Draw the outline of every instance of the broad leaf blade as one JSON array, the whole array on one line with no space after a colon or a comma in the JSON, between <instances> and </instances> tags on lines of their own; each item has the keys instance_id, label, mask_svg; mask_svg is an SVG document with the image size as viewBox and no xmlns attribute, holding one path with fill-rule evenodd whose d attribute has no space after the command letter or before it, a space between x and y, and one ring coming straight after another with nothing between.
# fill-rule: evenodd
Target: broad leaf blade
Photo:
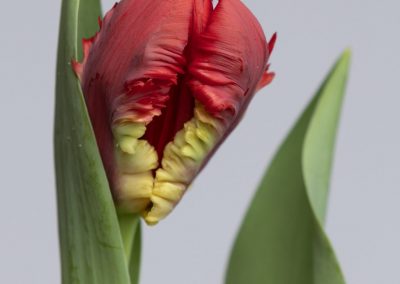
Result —
<instances>
[{"instance_id":1,"label":"broad leaf blade","mask_svg":"<svg viewBox=\"0 0 400 284\"><path fill-rule=\"evenodd\" d=\"M98 0L63 0L61 20L57 69L55 136L55 155L60 243L62 263L62 282L66 284L80 283L91 284L129 283L129 276L116 214L109 188L78 81L72 71L70 64L72 58L78 58L80 47L81 38L93 35L97 29L97 18L100 14L100 5Z\"/></svg>"},{"instance_id":2,"label":"broad leaf blade","mask_svg":"<svg viewBox=\"0 0 400 284\"><path fill-rule=\"evenodd\" d=\"M342 60L336 65L334 71L329 78L324 84L322 89L323 95L321 95L315 108L312 119L309 124L303 147L303 173L308 194L313 208L320 223L324 223L325 216L328 197L329 186L335 142L336 131L340 115L341 107L345 91L345 87L349 65L349 52L346 52L343 56Z\"/></svg>"},{"instance_id":3,"label":"broad leaf blade","mask_svg":"<svg viewBox=\"0 0 400 284\"><path fill-rule=\"evenodd\" d=\"M325 216L327 195L335 136L349 63L349 55L346 51L337 63L312 101L302 115L278 151L260 185L246 216L236 240L232 253L226 277L226 284L240 284L244 283L261 284L345 284L344 279L331 246L322 228L321 222ZM316 169L319 165L323 169Z\"/></svg>"}]
</instances>

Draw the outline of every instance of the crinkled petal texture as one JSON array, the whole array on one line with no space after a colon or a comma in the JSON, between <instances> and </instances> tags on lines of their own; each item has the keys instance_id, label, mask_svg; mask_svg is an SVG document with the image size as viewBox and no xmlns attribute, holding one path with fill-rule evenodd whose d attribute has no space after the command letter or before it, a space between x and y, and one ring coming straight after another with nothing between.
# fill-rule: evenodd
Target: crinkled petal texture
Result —
<instances>
[{"instance_id":1,"label":"crinkled petal texture","mask_svg":"<svg viewBox=\"0 0 400 284\"><path fill-rule=\"evenodd\" d=\"M73 62L73 67L80 80L100 151L118 209L122 212L140 212L148 224L154 224L169 214L182 197L188 187L212 154L238 122L255 92L272 80L273 74L268 72L267 62L275 41L275 36L268 45L259 23L247 8L238 0L220 0L214 11L211 0L123 0L105 15L99 34L88 40L84 40L84 58L81 63Z\"/></svg>"}]
</instances>

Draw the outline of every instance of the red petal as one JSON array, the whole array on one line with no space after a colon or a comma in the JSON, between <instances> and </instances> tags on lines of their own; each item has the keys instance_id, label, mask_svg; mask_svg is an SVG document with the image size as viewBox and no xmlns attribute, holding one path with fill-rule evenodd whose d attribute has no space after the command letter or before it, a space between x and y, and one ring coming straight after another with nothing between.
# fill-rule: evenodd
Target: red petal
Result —
<instances>
[{"instance_id":1,"label":"red petal","mask_svg":"<svg viewBox=\"0 0 400 284\"><path fill-rule=\"evenodd\" d=\"M277 37L277 33L274 33L270 40L269 40L268 44L268 48L269 54L271 54L274 48L276 41Z\"/></svg>"},{"instance_id":2,"label":"red petal","mask_svg":"<svg viewBox=\"0 0 400 284\"><path fill-rule=\"evenodd\" d=\"M212 0L194 0L193 22L193 29L192 33L195 35L202 33L207 26L210 17L213 10Z\"/></svg>"},{"instance_id":3,"label":"red petal","mask_svg":"<svg viewBox=\"0 0 400 284\"><path fill-rule=\"evenodd\" d=\"M162 159L164 150L167 143L172 141L176 133L183 128L184 123L188 121L193 117L194 99L187 87L186 83L187 79L180 75L179 83L178 86L174 88L173 92L170 92L170 97L166 107L163 110L161 115L153 118L152 122L148 126L144 139L154 146L157 151L160 160ZM190 34L190 39L203 32L206 27L213 8L211 0L194 0L193 17L191 24L192 28ZM191 41L189 40L185 50L185 55L191 48Z\"/></svg>"},{"instance_id":4,"label":"red petal","mask_svg":"<svg viewBox=\"0 0 400 284\"><path fill-rule=\"evenodd\" d=\"M91 97L105 96L111 108L109 114L114 123L127 119L137 119L149 123L154 115L159 115L162 108L168 98L168 94L173 85L177 85L177 74L182 74L186 61L184 54L184 50L188 42L190 26L194 2L183 0L178 1L174 0L123 0L107 14L102 24L102 28L92 46L83 70L82 79L83 90L90 106ZM92 92L98 83L105 92L101 94ZM142 101L142 97L154 96L154 99ZM120 105L131 106L131 108L119 108Z\"/></svg>"},{"instance_id":5,"label":"red petal","mask_svg":"<svg viewBox=\"0 0 400 284\"><path fill-rule=\"evenodd\" d=\"M185 0L123 0L110 11L106 15L101 25L101 31L92 39L84 41L85 58L82 63L74 63L74 68L80 78L87 105L89 111L99 147L108 176L112 179L114 168L114 148L111 128L113 123L120 123L126 121L133 121L149 123L154 117L161 114L161 110L167 103L171 92L176 90L178 75L184 73L186 62L184 51L188 43L193 20L194 2Z\"/></svg>"},{"instance_id":6,"label":"red petal","mask_svg":"<svg viewBox=\"0 0 400 284\"><path fill-rule=\"evenodd\" d=\"M269 70L265 71L257 85L256 89L257 91L271 83L275 76L275 73L271 72L269 72L267 71Z\"/></svg>"},{"instance_id":7,"label":"red petal","mask_svg":"<svg viewBox=\"0 0 400 284\"><path fill-rule=\"evenodd\" d=\"M266 70L269 50L263 31L256 19L248 9L238 0L220 0L212 15L206 30L194 41L189 70L191 77L189 84L194 96L205 106L206 110L214 115L227 115L231 121L241 115L255 91L258 83Z\"/></svg>"}]
</instances>

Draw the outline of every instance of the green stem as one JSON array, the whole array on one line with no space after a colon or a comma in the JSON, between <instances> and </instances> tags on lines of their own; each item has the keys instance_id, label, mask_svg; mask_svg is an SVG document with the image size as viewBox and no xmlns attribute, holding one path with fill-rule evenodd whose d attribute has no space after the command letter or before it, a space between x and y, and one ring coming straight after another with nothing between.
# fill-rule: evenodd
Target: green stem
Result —
<instances>
[{"instance_id":1,"label":"green stem","mask_svg":"<svg viewBox=\"0 0 400 284\"><path fill-rule=\"evenodd\" d=\"M131 257L132 249L136 232L139 226L140 219L138 215L126 214L118 214L118 218L121 234L122 239L124 247L125 255L128 266L129 265Z\"/></svg>"},{"instance_id":2,"label":"green stem","mask_svg":"<svg viewBox=\"0 0 400 284\"><path fill-rule=\"evenodd\" d=\"M132 250L133 254L131 256L129 266L129 270L131 282L131 284L139 284L140 269L141 255L141 230L140 221L138 221L135 231L135 234L133 242Z\"/></svg>"},{"instance_id":3,"label":"green stem","mask_svg":"<svg viewBox=\"0 0 400 284\"><path fill-rule=\"evenodd\" d=\"M130 284L138 284L139 282L140 265L141 255L141 232L140 219L139 215L127 214L118 214L118 218L122 240L124 248L126 263L130 276Z\"/></svg>"}]
</instances>

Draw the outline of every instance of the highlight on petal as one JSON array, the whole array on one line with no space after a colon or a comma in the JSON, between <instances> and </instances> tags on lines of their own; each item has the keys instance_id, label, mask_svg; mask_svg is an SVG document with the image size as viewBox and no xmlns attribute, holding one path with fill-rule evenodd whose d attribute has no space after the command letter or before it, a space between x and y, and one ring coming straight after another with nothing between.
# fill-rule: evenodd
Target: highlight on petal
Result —
<instances>
[{"instance_id":1,"label":"highlight on petal","mask_svg":"<svg viewBox=\"0 0 400 284\"><path fill-rule=\"evenodd\" d=\"M119 213L130 212L141 213L147 224L155 224L171 212L212 154L238 122L256 90L272 81L273 73L269 73L267 61L275 41L274 36L268 45L262 30L254 16L239 0L221 0L214 11L211 0L121 0L103 19L100 32L90 39L83 42L84 58L81 63L73 62L73 67L80 80L99 148Z\"/></svg>"}]
</instances>

